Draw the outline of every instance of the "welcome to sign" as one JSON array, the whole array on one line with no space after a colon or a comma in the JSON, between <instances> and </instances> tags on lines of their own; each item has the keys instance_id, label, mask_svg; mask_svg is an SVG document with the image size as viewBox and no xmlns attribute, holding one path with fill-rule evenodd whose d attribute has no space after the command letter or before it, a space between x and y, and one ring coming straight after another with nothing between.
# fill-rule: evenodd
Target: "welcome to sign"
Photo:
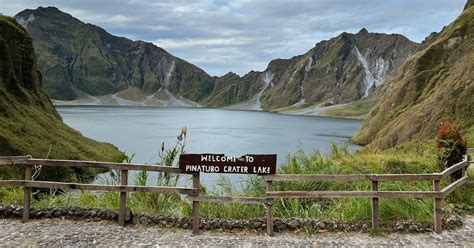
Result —
<instances>
[{"instance_id":1,"label":"welcome to sign","mask_svg":"<svg viewBox=\"0 0 474 248\"><path fill-rule=\"evenodd\" d=\"M276 170L276 166L277 154L251 154L239 156L227 156L223 154L184 154L180 155L179 166L182 172L189 173L195 172L212 173L224 173L247 174L253 174L266 175L275 174Z\"/></svg>"}]
</instances>

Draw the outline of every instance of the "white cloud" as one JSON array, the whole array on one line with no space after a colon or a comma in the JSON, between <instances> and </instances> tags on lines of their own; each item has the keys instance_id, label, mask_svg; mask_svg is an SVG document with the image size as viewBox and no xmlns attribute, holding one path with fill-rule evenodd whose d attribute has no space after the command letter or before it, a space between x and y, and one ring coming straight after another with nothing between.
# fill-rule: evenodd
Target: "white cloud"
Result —
<instances>
[{"instance_id":1,"label":"white cloud","mask_svg":"<svg viewBox=\"0 0 474 248\"><path fill-rule=\"evenodd\" d=\"M368 0L364 1L354 0L209 0L91 0L71 1L49 0L0 0L0 12L9 15L13 15L26 8L36 8L40 6L54 6L69 13L85 22L97 25L116 35L153 42L179 57L197 65L212 75L222 75L231 70L242 75L251 70L264 70L270 60L278 58L287 58L304 53L321 40L333 37L344 31L349 32L356 32L364 27L374 32L400 33L415 41L419 42L431 32L438 31L453 20L461 12L466 0Z\"/></svg>"},{"instance_id":2,"label":"white cloud","mask_svg":"<svg viewBox=\"0 0 474 248\"><path fill-rule=\"evenodd\" d=\"M162 47L166 49L179 48L183 48L197 46L214 46L218 47L227 46L238 46L247 45L257 39L249 38L229 38L201 39L159 39L153 42L156 45Z\"/></svg>"}]
</instances>

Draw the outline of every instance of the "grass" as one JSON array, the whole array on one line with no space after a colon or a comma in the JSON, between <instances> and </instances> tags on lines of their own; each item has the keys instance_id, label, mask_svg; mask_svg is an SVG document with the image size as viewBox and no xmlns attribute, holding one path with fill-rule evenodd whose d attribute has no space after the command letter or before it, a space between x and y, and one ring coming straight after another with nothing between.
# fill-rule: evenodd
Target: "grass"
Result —
<instances>
[{"instance_id":1,"label":"grass","mask_svg":"<svg viewBox=\"0 0 474 248\"><path fill-rule=\"evenodd\" d=\"M309 108L315 108L317 105L312 104L308 103L303 103L305 104L300 104L292 105L276 109L272 110L272 112L284 113L289 112L295 111L302 110Z\"/></svg>"},{"instance_id":2,"label":"grass","mask_svg":"<svg viewBox=\"0 0 474 248\"><path fill-rule=\"evenodd\" d=\"M357 119L366 119L369 114L371 110L375 105L376 101L375 96L370 98L363 99L351 102L349 104L324 111L319 115L326 116L337 117Z\"/></svg>"},{"instance_id":3,"label":"grass","mask_svg":"<svg viewBox=\"0 0 474 248\"><path fill-rule=\"evenodd\" d=\"M399 147L379 153L361 152L350 155L346 147L333 146L331 155L324 157L317 152L309 154L299 151L289 157L286 163L277 170L279 174L353 174L380 173L431 173L439 171L433 146L414 142L403 147ZM274 217L279 218L306 218L349 221L369 221L371 217L371 199L275 199L274 204ZM132 211L179 216L191 216L192 204L177 194L130 193L126 203ZM73 196L70 192L54 192L39 197L34 197L33 203L34 207L73 206L107 208L118 209L118 193L105 193L99 194L84 192ZM411 199L380 199L380 215L382 221L410 220L423 222L432 221L433 207L433 200ZM201 207L202 217L212 217L233 219L265 218L265 206L231 203L214 203L202 202ZM215 186L209 189L201 187L201 194L265 197L265 183L259 176L250 176L242 181L239 190L223 175ZM370 191L369 182L357 182L353 183L343 182L274 182L274 190L322 190L326 191L347 190ZM461 211L471 211L474 204L474 188L471 183L461 189L457 190L445 200L445 208L455 208ZM382 182L379 186L380 190L430 191L432 187L432 181L421 182ZM22 204L22 191L18 189L2 189L0 193L0 203L5 204ZM176 146L162 151L160 162L165 165L170 166L174 164L177 156L185 149L179 140ZM179 179L170 174L162 174L154 185L176 186ZM137 185L145 185L149 177L144 171L136 176ZM468 171L471 178L474 174L472 169ZM446 186L450 182L442 182L442 187Z\"/></svg>"}]
</instances>

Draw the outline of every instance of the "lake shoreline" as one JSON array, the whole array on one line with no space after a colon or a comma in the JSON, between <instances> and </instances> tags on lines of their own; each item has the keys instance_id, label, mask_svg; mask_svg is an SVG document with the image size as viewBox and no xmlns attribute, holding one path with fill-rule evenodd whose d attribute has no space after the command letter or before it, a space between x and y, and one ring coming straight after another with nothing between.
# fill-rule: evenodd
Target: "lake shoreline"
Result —
<instances>
[{"instance_id":1,"label":"lake shoreline","mask_svg":"<svg viewBox=\"0 0 474 248\"><path fill-rule=\"evenodd\" d=\"M231 108L223 107L222 108L199 106L194 107L188 106L170 106L148 105L118 105L96 104L64 104L58 103L58 100L52 100L54 107L99 107L122 108L167 108L174 109L172 108L197 109L215 109L219 110L240 111L259 112L266 113L270 113L283 115L298 116L309 116L316 117L331 118L353 120L365 120L362 118L355 118L351 117L339 116L321 115L327 108L336 107L340 107L346 104L338 104L325 107L313 107L311 113L307 114L306 113L302 113L298 110L294 111L276 111L272 110L268 111L264 110L240 109ZM314 112L317 114L310 114ZM66 101L59 101L62 102L68 102Z\"/></svg>"}]
</instances>

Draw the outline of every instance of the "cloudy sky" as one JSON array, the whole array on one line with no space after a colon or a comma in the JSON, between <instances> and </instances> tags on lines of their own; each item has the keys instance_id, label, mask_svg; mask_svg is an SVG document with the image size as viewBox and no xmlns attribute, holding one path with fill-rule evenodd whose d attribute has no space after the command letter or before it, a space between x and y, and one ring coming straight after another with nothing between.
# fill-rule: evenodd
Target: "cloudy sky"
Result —
<instances>
[{"instance_id":1,"label":"cloudy sky","mask_svg":"<svg viewBox=\"0 0 474 248\"><path fill-rule=\"evenodd\" d=\"M370 32L399 33L414 41L420 42L431 32L438 31L453 20L461 13L466 0L281 0L238 0L234 1L214 0L96 0L0 0L0 13L7 15L14 15L24 9L34 9L40 6L54 6L86 22L98 25L115 35L152 42L174 54L200 67L212 75L222 75L230 71L243 75L251 70L264 70L270 60L278 58L287 58L304 53L311 48L319 41L331 38L343 32L356 32L365 26Z\"/></svg>"}]
</instances>

